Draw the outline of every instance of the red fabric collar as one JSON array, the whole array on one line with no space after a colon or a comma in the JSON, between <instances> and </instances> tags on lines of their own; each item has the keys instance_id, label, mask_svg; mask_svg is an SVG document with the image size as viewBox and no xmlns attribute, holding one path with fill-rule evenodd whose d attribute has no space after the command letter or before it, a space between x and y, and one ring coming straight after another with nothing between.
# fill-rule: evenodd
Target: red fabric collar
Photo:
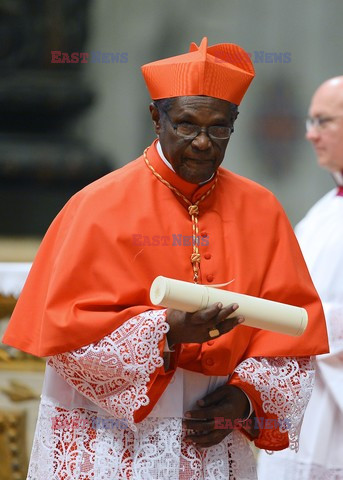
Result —
<instances>
[{"instance_id":1,"label":"red fabric collar","mask_svg":"<svg viewBox=\"0 0 343 480\"><path fill-rule=\"evenodd\" d=\"M343 186L339 186L337 190L337 191L336 195L339 196L343 196Z\"/></svg>"}]
</instances>

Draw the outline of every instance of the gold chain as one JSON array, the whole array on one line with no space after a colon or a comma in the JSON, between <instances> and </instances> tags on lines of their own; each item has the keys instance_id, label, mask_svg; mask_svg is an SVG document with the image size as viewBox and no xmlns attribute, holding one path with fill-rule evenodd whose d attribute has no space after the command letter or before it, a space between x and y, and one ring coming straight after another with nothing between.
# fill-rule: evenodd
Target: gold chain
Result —
<instances>
[{"instance_id":1,"label":"gold chain","mask_svg":"<svg viewBox=\"0 0 343 480\"><path fill-rule=\"evenodd\" d=\"M193 235L192 237L193 251L191 255L190 259L193 269L194 275L193 279L195 284L198 282L200 265L201 257L198 246L199 240L198 218L199 212L199 205L214 189L216 185L217 181L217 177L216 177L212 186L198 201L193 204L180 192L160 175L154 168L150 163L147 157L147 152L149 148L148 146L144 151L144 159L148 167L157 178L160 181L165 185L177 195L184 200L184 201L188 206L188 212L191 217L192 221L192 231Z\"/></svg>"}]
</instances>

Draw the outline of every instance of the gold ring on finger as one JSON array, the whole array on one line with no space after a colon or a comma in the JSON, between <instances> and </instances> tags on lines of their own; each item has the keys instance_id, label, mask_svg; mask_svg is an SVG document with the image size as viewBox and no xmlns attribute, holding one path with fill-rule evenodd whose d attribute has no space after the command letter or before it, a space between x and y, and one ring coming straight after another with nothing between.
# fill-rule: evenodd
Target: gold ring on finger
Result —
<instances>
[{"instance_id":1,"label":"gold ring on finger","mask_svg":"<svg viewBox=\"0 0 343 480\"><path fill-rule=\"evenodd\" d=\"M220 333L218 329L216 328L212 328L214 329L209 330L209 335L211 338L215 338L221 335L220 334Z\"/></svg>"}]
</instances>

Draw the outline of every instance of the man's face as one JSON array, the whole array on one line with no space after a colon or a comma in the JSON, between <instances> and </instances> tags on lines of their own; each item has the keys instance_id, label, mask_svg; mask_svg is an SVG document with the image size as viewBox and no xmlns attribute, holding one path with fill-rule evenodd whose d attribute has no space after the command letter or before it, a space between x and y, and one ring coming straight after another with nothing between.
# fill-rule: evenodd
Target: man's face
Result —
<instances>
[{"instance_id":1,"label":"man's face","mask_svg":"<svg viewBox=\"0 0 343 480\"><path fill-rule=\"evenodd\" d=\"M196 125L200 127L221 126L231 127L236 116L231 111L231 104L223 100L204 96L187 96L175 98L171 107L166 114L160 114L157 108L152 104L150 109L156 132L158 134L163 153L178 175L183 179L191 183L200 183L209 179L222 163L229 139L213 139L203 130L192 140L180 137L175 131L173 125L184 124Z\"/></svg>"},{"instance_id":2,"label":"man's face","mask_svg":"<svg viewBox=\"0 0 343 480\"><path fill-rule=\"evenodd\" d=\"M343 80L333 79L324 83L314 94L309 110L309 117L327 120L323 122L320 127L314 126L307 132L306 137L312 144L316 152L318 164L322 167L332 172L339 171L343 171Z\"/></svg>"}]
</instances>

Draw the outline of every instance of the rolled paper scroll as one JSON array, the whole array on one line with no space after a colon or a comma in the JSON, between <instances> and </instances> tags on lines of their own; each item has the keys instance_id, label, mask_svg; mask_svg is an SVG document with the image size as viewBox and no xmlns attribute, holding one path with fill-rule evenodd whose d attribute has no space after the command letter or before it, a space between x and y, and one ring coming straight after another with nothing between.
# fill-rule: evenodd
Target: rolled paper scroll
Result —
<instances>
[{"instance_id":1,"label":"rolled paper scroll","mask_svg":"<svg viewBox=\"0 0 343 480\"><path fill-rule=\"evenodd\" d=\"M238 314L244 316L245 321L242 325L294 336L299 336L303 334L307 326L308 320L307 311L303 308L256 297L246 295L202 285L190 283L161 276L157 276L152 284L150 291L150 297L152 304L184 311L187 312L194 312L206 308L215 303L221 302L224 307L236 302L240 307L234 312L235 317Z\"/></svg>"}]
</instances>

